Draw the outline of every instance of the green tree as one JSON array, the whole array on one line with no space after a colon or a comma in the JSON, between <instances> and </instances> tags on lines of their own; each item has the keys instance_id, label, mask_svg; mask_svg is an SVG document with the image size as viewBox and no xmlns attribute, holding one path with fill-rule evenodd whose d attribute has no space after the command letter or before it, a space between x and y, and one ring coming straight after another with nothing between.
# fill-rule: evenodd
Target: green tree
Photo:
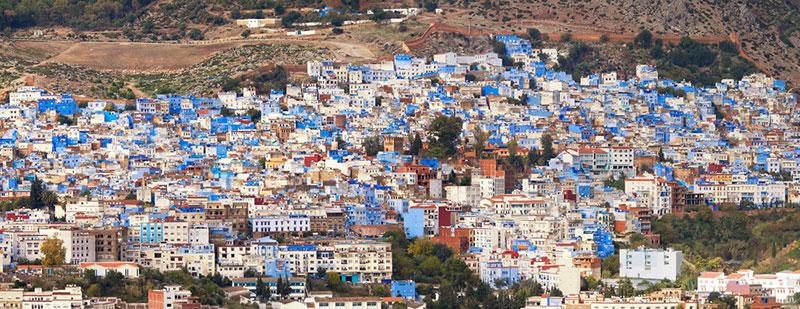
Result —
<instances>
[{"instance_id":1,"label":"green tree","mask_svg":"<svg viewBox=\"0 0 800 309\"><path fill-rule=\"evenodd\" d=\"M622 297L632 297L636 295L636 290L633 286L630 280L626 278L622 279L618 282L617 296L618 295Z\"/></svg>"},{"instance_id":2,"label":"green tree","mask_svg":"<svg viewBox=\"0 0 800 309\"><path fill-rule=\"evenodd\" d=\"M232 8L230 12L230 17L233 19L241 19L241 11L237 8Z\"/></svg>"},{"instance_id":3,"label":"green tree","mask_svg":"<svg viewBox=\"0 0 800 309\"><path fill-rule=\"evenodd\" d=\"M433 251L434 243L429 238L419 237L414 240L408 248L408 253L412 255L413 257L418 258L423 258L430 255Z\"/></svg>"},{"instance_id":4,"label":"green tree","mask_svg":"<svg viewBox=\"0 0 800 309\"><path fill-rule=\"evenodd\" d=\"M292 284L288 277L283 283L283 287L282 285L279 289L278 287L278 293L283 297L289 297L289 294L292 294Z\"/></svg>"},{"instance_id":5,"label":"green tree","mask_svg":"<svg viewBox=\"0 0 800 309\"><path fill-rule=\"evenodd\" d=\"M542 151L540 156L538 158L538 165L541 166L547 165L550 159L555 158L555 153L553 147L553 140L552 136L548 134L544 134L541 138L540 142L542 147Z\"/></svg>"},{"instance_id":6,"label":"green tree","mask_svg":"<svg viewBox=\"0 0 800 309\"><path fill-rule=\"evenodd\" d=\"M234 115L233 111L232 111L226 107L222 107L220 110L220 115L224 117L230 117Z\"/></svg>"},{"instance_id":7,"label":"green tree","mask_svg":"<svg viewBox=\"0 0 800 309\"><path fill-rule=\"evenodd\" d=\"M330 22L332 26L336 27L340 27L344 24L345 20L340 16L337 15L332 18Z\"/></svg>"},{"instance_id":8,"label":"green tree","mask_svg":"<svg viewBox=\"0 0 800 309\"><path fill-rule=\"evenodd\" d=\"M89 297L100 297L101 295L100 289L98 284L90 284L89 288L87 288L86 292L86 296Z\"/></svg>"},{"instance_id":9,"label":"green tree","mask_svg":"<svg viewBox=\"0 0 800 309\"><path fill-rule=\"evenodd\" d=\"M203 40L204 38L202 31L196 28L194 28L189 31L189 37L193 40Z\"/></svg>"},{"instance_id":10,"label":"green tree","mask_svg":"<svg viewBox=\"0 0 800 309\"><path fill-rule=\"evenodd\" d=\"M45 208L51 211L55 211L55 205L58 204L58 197L54 192L47 190L45 190L42 197L42 204L43 202Z\"/></svg>"},{"instance_id":11,"label":"green tree","mask_svg":"<svg viewBox=\"0 0 800 309\"><path fill-rule=\"evenodd\" d=\"M281 24L285 27L290 27L302 17L301 14L295 11L292 11L285 15L281 18Z\"/></svg>"},{"instance_id":12,"label":"green tree","mask_svg":"<svg viewBox=\"0 0 800 309\"><path fill-rule=\"evenodd\" d=\"M251 108L252 109L248 109L246 113L249 118L255 123L259 123L261 120L262 115L260 110Z\"/></svg>"},{"instance_id":13,"label":"green tree","mask_svg":"<svg viewBox=\"0 0 800 309\"><path fill-rule=\"evenodd\" d=\"M534 150L530 150L527 155L527 163L529 167L532 166L538 165L539 159L539 152L538 152Z\"/></svg>"},{"instance_id":14,"label":"green tree","mask_svg":"<svg viewBox=\"0 0 800 309\"><path fill-rule=\"evenodd\" d=\"M528 30L527 28L527 33L528 37L531 42L537 42L541 40L542 39L542 35L540 30L536 28L529 28Z\"/></svg>"},{"instance_id":15,"label":"green tree","mask_svg":"<svg viewBox=\"0 0 800 309\"><path fill-rule=\"evenodd\" d=\"M604 180L604 185L608 187L614 188L618 190L623 191L625 190L625 179L624 175L616 175L616 177L612 176Z\"/></svg>"},{"instance_id":16,"label":"green tree","mask_svg":"<svg viewBox=\"0 0 800 309\"><path fill-rule=\"evenodd\" d=\"M30 195L30 207L34 209L40 209L45 208L44 195L46 190L45 189L42 181L37 177L35 177L31 184Z\"/></svg>"},{"instance_id":17,"label":"green tree","mask_svg":"<svg viewBox=\"0 0 800 309\"><path fill-rule=\"evenodd\" d=\"M455 170L451 170L448 177L447 182L451 184L455 184L457 180Z\"/></svg>"},{"instance_id":18,"label":"green tree","mask_svg":"<svg viewBox=\"0 0 800 309\"><path fill-rule=\"evenodd\" d=\"M480 129L477 125L475 128L474 135L475 140L473 144L473 147L476 153L477 158L483 158L484 152L488 138L488 134Z\"/></svg>"},{"instance_id":19,"label":"green tree","mask_svg":"<svg viewBox=\"0 0 800 309\"><path fill-rule=\"evenodd\" d=\"M647 49L651 48L652 46L652 41L653 37L652 33L648 30L641 30L637 35L634 40L634 45L640 48Z\"/></svg>"},{"instance_id":20,"label":"green tree","mask_svg":"<svg viewBox=\"0 0 800 309\"><path fill-rule=\"evenodd\" d=\"M457 117L439 116L433 120L428 129L430 136L432 148L431 149L432 153L438 154L440 159L453 156L457 153L457 148L462 130L462 120Z\"/></svg>"},{"instance_id":21,"label":"green tree","mask_svg":"<svg viewBox=\"0 0 800 309\"><path fill-rule=\"evenodd\" d=\"M442 262L446 260L451 257L453 253L452 249L446 245L441 243L434 243L430 254L438 258Z\"/></svg>"},{"instance_id":22,"label":"green tree","mask_svg":"<svg viewBox=\"0 0 800 309\"><path fill-rule=\"evenodd\" d=\"M389 292L386 287L382 285L375 286L377 287L372 288L371 294L372 296L381 297L387 297L391 296Z\"/></svg>"},{"instance_id":23,"label":"green tree","mask_svg":"<svg viewBox=\"0 0 800 309\"><path fill-rule=\"evenodd\" d=\"M406 154L411 155L420 156L422 151L423 145L423 143L421 137L419 133L415 133L414 137L411 141L410 145L409 150Z\"/></svg>"},{"instance_id":24,"label":"green tree","mask_svg":"<svg viewBox=\"0 0 800 309\"><path fill-rule=\"evenodd\" d=\"M619 260L619 255L620 254L616 253L612 255L605 258L601 260L601 274L603 278L610 278L615 276L619 274L620 263Z\"/></svg>"},{"instance_id":25,"label":"green tree","mask_svg":"<svg viewBox=\"0 0 800 309\"><path fill-rule=\"evenodd\" d=\"M384 146L382 137L378 135L379 136L375 136L369 137L364 140L363 147L366 155L372 157L376 156L379 152L383 150Z\"/></svg>"},{"instance_id":26,"label":"green tree","mask_svg":"<svg viewBox=\"0 0 800 309\"><path fill-rule=\"evenodd\" d=\"M286 11L286 10L283 4L278 4L273 8L275 15L279 16L284 14Z\"/></svg>"},{"instance_id":27,"label":"green tree","mask_svg":"<svg viewBox=\"0 0 800 309\"><path fill-rule=\"evenodd\" d=\"M333 291L339 291L343 290L344 286L340 276L339 273L335 272L328 272L327 275L326 280L326 284L329 289Z\"/></svg>"},{"instance_id":28,"label":"green tree","mask_svg":"<svg viewBox=\"0 0 800 309\"><path fill-rule=\"evenodd\" d=\"M327 273L327 269L322 267L319 267L317 268L316 277L322 279L326 278Z\"/></svg>"},{"instance_id":29,"label":"green tree","mask_svg":"<svg viewBox=\"0 0 800 309\"><path fill-rule=\"evenodd\" d=\"M438 3L437 0L428 0L426 1L425 1L423 6L426 10L428 12L435 12L438 7Z\"/></svg>"},{"instance_id":30,"label":"green tree","mask_svg":"<svg viewBox=\"0 0 800 309\"><path fill-rule=\"evenodd\" d=\"M518 147L518 143L515 136L507 143L507 147L509 155L509 156L514 157L518 156L517 155Z\"/></svg>"},{"instance_id":31,"label":"green tree","mask_svg":"<svg viewBox=\"0 0 800 309\"><path fill-rule=\"evenodd\" d=\"M136 194L134 191L130 191L125 197L125 200L135 200L137 199Z\"/></svg>"},{"instance_id":32,"label":"green tree","mask_svg":"<svg viewBox=\"0 0 800 309\"><path fill-rule=\"evenodd\" d=\"M235 91L241 88L241 82L237 79L232 78L228 77L224 77L221 84L222 86L222 91L227 92Z\"/></svg>"},{"instance_id":33,"label":"green tree","mask_svg":"<svg viewBox=\"0 0 800 309\"><path fill-rule=\"evenodd\" d=\"M390 17L388 13L381 8L376 8L372 10L373 13L371 17L372 20L378 23L382 23Z\"/></svg>"},{"instance_id":34,"label":"green tree","mask_svg":"<svg viewBox=\"0 0 800 309\"><path fill-rule=\"evenodd\" d=\"M453 258L451 257L444 262L442 268L443 278L455 284L460 287L465 286L469 282L470 278L474 275L464 261L457 258Z\"/></svg>"},{"instance_id":35,"label":"green tree","mask_svg":"<svg viewBox=\"0 0 800 309\"><path fill-rule=\"evenodd\" d=\"M263 302L268 300L271 299L271 292L270 290L263 281L261 277L258 277L256 284L255 294L259 299L259 300Z\"/></svg>"},{"instance_id":36,"label":"green tree","mask_svg":"<svg viewBox=\"0 0 800 309\"><path fill-rule=\"evenodd\" d=\"M650 241L642 234L640 233L633 233L629 238L628 243L629 241L629 247L631 248L646 247L650 247L651 245Z\"/></svg>"},{"instance_id":37,"label":"green tree","mask_svg":"<svg viewBox=\"0 0 800 309\"><path fill-rule=\"evenodd\" d=\"M434 256L426 256L419 265L420 269L424 275L432 277L438 276L442 265L439 259Z\"/></svg>"}]
</instances>

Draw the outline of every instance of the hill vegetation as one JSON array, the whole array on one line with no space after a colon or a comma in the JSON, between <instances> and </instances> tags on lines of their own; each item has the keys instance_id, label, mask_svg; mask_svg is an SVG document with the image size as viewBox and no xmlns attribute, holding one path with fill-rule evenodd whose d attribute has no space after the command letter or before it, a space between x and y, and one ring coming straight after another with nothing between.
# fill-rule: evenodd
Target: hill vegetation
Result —
<instances>
[{"instance_id":1,"label":"hill vegetation","mask_svg":"<svg viewBox=\"0 0 800 309\"><path fill-rule=\"evenodd\" d=\"M567 55L559 58L559 64L557 68L573 75L576 80L582 76L586 76L593 73L615 71L628 75L634 74L636 64L649 63L655 65L658 69L660 77L680 81L684 80L704 85L713 85L723 79L740 79L745 76L759 71L752 62L740 56L734 43L725 40L719 44L707 44L698 42L688 37L683 37L678 44L669 44L657 39L653 40L649 31L643 30L635 41L628 44L611 43L563 42L555 43L559 49L568 49ZM553 43L538 43L546 46Z\"/></svg>"},{"instance_id":2,"label":"hill vegetation","mask_svg":"<svg viewBox=\"0 0 800 309\"><path fill-rule=\"evenodd\" d=\"M711 1L685 0L670 1L664 0L597 0L575 1L505 1L489 0L485 1L453 0L440 3L440 7L448 7L457 12L457 17L447 21L461 26L475 25L490 29L509 31L521 33L534 24L547 26L549 31L584 33L639 33L643 28L652 31L653 36L664 35L704 36L718 38L732 38L740 43L744 51L766 73L800 84L800 5L800 1L790 0L768 0L764 1L744 0L715 0Z\"/></svg>"},{"instance_id":3,"label":"hill vegetation","mask_svg":"<svg viewBox=\"0 0 800 309\"><path fill-rule=\"evenodd\" d=\"M702 270L735 270L741 268L750 268L762 272L770 272L800 268L800 251L796 242L800 237L800 208L788 208L780 210L760 210L756 211L724 210L714 214L706 207L690 215L679 217L672 214L666 215L654 223L654 233L660 234L662 246L682 249L693 264Z\"/></svg>"},{"instance_id":4,"label":"hill vegetation","mask_svg":"<svg viewBox=\"0 0 800 309\"><path fill-rule=\"evenodd\" d=\"M132 22L140 16L145 13L145 7L156 0L82 0L78 1L52 0L25 1L20 0L0 1L0 11L2 15L0 19L0 29L15 28L22 28L36 26L66 26L84 30L95 29L103 29L120 27L127 23Z\"/></svg>"}]
</instances>

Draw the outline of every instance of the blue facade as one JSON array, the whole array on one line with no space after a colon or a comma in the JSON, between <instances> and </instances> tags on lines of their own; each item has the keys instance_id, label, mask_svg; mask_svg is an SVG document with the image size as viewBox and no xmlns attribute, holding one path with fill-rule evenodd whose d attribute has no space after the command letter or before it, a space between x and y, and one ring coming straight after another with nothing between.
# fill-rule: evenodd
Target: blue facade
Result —
<instances>
[{"instance_id":1,"label":"blue facade","mask_svg":"<svg viewBox=\"0 0 800 309\"><path fill-rule=\"evenodd\" d=\"M345 210L348 220L348 226L359 225L380 225L385 223L385 217L386 211L382 208L377 206L353 205L345 206Z\"/></svg>"},{"instance_id":2,"label":"blue facade","mask_svg":"<svg viewBox=\"0 0 800 309\"><path fill-rule=\"evenodd\" d=\"M284 260L278 260L275 259L271 260L267 260L265 263L265 271L264 275L268 277L276 278L280 277L284 277L288 278L292 275L289 267Z\"/></svg>"},{"instance_id":3,"label":"blue facade","mask_svg":"<svg viewBox=\"0 0 800 309\"><path fill-rule=\"evenodd\" d=\"M519 269L516 267L503 266L501 262L488 262L482 267L480 276L482 281L496 288L507 287L519 281L520 279Z\"/></svg>"},{"instance_id":4,"label":"blue facade","mask_svg":"<svg viewBox=\"0 0 800 309\"><path fill-rule=\"evenodd\" d=\"M140 226L140 232L139 241L142 243L161 243L164 239L164 230L163 223L142 223Z\"/></svg>"},{"instance_id":5,"label":"blue facade","mask_svg":"<svg viewBox=\"0 0 800 309\"><path fill-rule=\"evenodd\" d=\"M424 208L410 208L408 212L403 215L403 221L404 231L407 238L413 238L420 237L424 236Z\"/></svg>"},{"instance_id":6,"label":"blue facade","mask_svg":"<svg viewBox=\"0 0 800 309\"><path fill-rule=\"evenodd\" d=\"M78 106L75 100L71 96L67 95L63 95L59 100L49 99L42 99L37 102L37 108L38 112L42 113L50 111L56 111L59 115L66 116L70 116L78 112Z\"/></svg>"},{"instance_id":7,"label":"blue facade","mask_svg":"<svg viewBox=\"0 0 800 309\"><path fill-rule=\"evenodd\" d=\"M416 283L410 279L405 281L392 281L391 286L391 297L400 297L410 299L416 299Z\"/></svg>"}]
</instances>

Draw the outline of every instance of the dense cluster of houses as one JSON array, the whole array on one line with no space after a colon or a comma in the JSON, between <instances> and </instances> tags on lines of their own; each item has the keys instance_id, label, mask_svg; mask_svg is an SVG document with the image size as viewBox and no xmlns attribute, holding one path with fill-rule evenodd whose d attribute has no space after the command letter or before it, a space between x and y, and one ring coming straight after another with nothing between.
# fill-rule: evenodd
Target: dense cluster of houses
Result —
<instances>
[{"instance_id":1,"label":"dense cluster of houses","mask_svg":"<svg viewBox=\"0 0 800 309\"><path fill-rule=\"evenodd\" d=\"M291 281L291 298L300 302L308 295L304 278L332 272L349 284L392 284L393 296L414 299L417 292L404 281L392 281L392 246L381 238L388 231L400 231L410 238L425 237L449 247L485 282L498 289L528 278L567 295L580 295L582 277L601 278L601 259L620 253L620 275L641 280L675 280L681 270L682 253L672 250L634 249L617 252L612 242L638 232L657 245L651 222L664 215L702 207L779 207L799 202L800 152L795 146L800 138L796 96L786 92L786 82L758 74L705 87L660 78L654 66L638 65L636 74L622 78L614 72L577 77L553 69L560 51L534 48L526 40L513 36L497 36L508 54L459 55L452 53L434 55L432 60L405 55L377 63L358 65L317 60L306 65L312 81L261 94L254 89L221 93L215 98L168 95L137 99L134 105L101 101L83 102L67 94L53 94L32 86L19 87L0 108L0 199L10 202L30 196L35 177L60 198L55 209L12 208L0 221L0 242L4 270L44 258L40 245L51 236L61 239L66 250L65 262L83 268L127 267L125 276L136 276L131 264L165 271L185 269L193 276L220 274L252 292L257 287L251 273L266 277L273 288L278 277ZM800 291L798 276L776 274L785 284L772 284L749 272L742 281L719 274L702 274L698 292L739 289L727 283L761 282L764 294L785 302L791 291L774 291L773 286ZM456 156L439 159L423 155L432 143L427 127L440 115L463 120ZM567 297L530 299L530 307L560 306L574 300ZM381 137L377 154L367 154L367 143ZM348 300L371 308L385 300ZM421 136L421 150L412 151L415 135ZM503 58L511 58L517 66L503 67ZM511 157L522 157L522 165L509 164ZM541 159L545 149L552 148L553 156ZM321 309L327 300L313 303Z\"/></svg>"}]
</instances>

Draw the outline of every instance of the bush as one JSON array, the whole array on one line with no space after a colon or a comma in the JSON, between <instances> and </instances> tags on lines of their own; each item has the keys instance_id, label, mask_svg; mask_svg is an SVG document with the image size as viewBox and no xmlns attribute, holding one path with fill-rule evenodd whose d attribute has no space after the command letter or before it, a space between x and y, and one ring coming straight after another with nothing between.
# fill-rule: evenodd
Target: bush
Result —
<instances>
[{"instance_id":1,"label":"bush","mask_svg":"<svg viewBox=\"0 0 800 309\"><path fill-rule=\"evenodd\" d=\"M380 8L376 8L371 11L373 11L373 15L371 17L372 20L379 23L389 19L389 15L387 12Z\"/></svg>"},{"instance_id":2,"label":"bush","mask_svg":"<svg viewBox=\"0 0 800 309\"><path fill-rule=\"evenodd\" d=\"M438 3L436 1L432 0L429 0L424 3L424 8L429 12L435 12L438 7Z\"/></svg>"},{"instance_id":3,"label":"bush","mask_svg":"<svg viewBox=\"0 0 800 309\"><path fill-rule=\"evenodd\" d=\"M228 77L227 77L223 79L222 84L222 90L226 92L233 91L235 91L241 88L241 84L239 80Z\"/></svg>"},{"instance_id":4,"label":"bush","mask_svg":"<svg viewBox=\"0 0 800 309\"><path fill-rule=\"evenodd\" d=\"M572 40L572 36L571 33L565 33L560 36L560 41L563 42L570 42Z\"/></svg>"},{"instance_id":5,"label":"bush","mask_svg":"<svg viewBox=\"0 0 800 309\"><path fill-rule=\"evenodd\" d=\"M243 37L244 38L248 38L250 36L251 32L249 29L247 29L245 30L241 33L242 38Z\"/></svg>"},{"instance_id":6,"label":"bush","mask_svg":"<svg viewBox=\"0 0 800 309\"><path fill-rule=\"evenodd\" d=\"M202 40L204 39L204 35L203 34L199 29L195 28L192 28L189 33L189 37L193 40Z\"/></svg>"},{"instance_id":7,"label":"bush","mask_svg":"<svg viewBox=\"0 0 800 309\"><path fill-rule=\"evenodd\" d=\"M336 16L331 19L331 25L335 27L341 27L344 23L345 22L344 18L340 17L341 16Z\"/></svg>"},{"instance_id":8,"label":"bush","mask_svg":"<svg viewBox=\"0 0 800 309\"><path fill-rule=\"evenodd\" d=\"M651 32L647 30L643 30L635 37L634 41L634 45L640 48L649 49L650 47L651 49L653 36Z\"/></svg>"},{"instance_id":9,"label":"bush","mask_svg":"<svg viewBox=\"0 0 800 309\"><path fill-rule=\"evenodd\" d=\"M280 4L279 4L274 7L274 12L276 16L279 16L285 14L286 11L284 6Z\"/></svg>"},{"instance_id":10,"label":"bush","mask_svg":"<svg viewBox=\"0 0 800 309\"><path fill-rule=\"evenodd\" d=\"M240 19L241 17L241 13L239 9L235 8L230 11L230 15L232 19Z\"/></svg>"},{"instance_id":11,"label":"bush","mask_svg":"<svg viewBox=\"0 0 800 309\"><path fill-rule=\"evenodd\" d=\"M334 28L331 30L333 34L337 35L345 33L344 32L344 30L340 28Z\"/></svg>"},{"instance_id":12,"label":"bush","mask_svg":"<svg viewBox=\"0 0 800 309\"><path fill-rule=\"evenodd\" d=\"M285 27L289 27L302 17L300 13L294 11L289 13L281 18L281 24Z\"/></svg>"},{"instance_id":13,"label":"bush","mask_svg":"<svg viewBox=\"0 0 800 309\"><path fill-rule=\"evenodd\" d=\"M539 41L542 39L542 35L539 29L535 28L529 28L527 31L528 37L532 42L535 41Z\"/></svg>"},{"instance_id":14,"label":"bush","mask_svg":"<svg viewBox=\"0 0 800 309\"><path fill-rule=\"evenodd\" d=\"M729 41L723 41L718 44L719 49L723 52L734 54L739 52L736 46L733 42Z\"/></svg>"}]
</instances>

